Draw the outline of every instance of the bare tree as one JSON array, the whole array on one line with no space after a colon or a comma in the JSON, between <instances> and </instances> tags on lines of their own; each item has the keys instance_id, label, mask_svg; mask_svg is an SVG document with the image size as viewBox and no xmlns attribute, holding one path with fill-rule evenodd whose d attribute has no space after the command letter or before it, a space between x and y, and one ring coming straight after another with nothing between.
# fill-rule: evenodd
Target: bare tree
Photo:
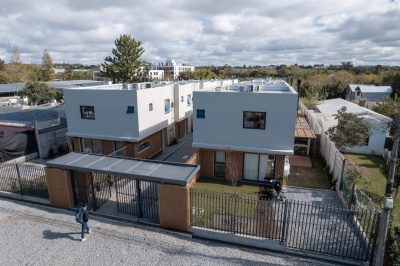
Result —
<instances>
[{"instance_id":1,"label":"bare tree","mask_svg":"<svg viewBox=\"0 0 400 266\"><path fill-rule=\"evenodd\" d=\"M238 162L240 161L241 157L241 153L232 151L226 151L226 178L230 181L233 186L236 186L238 181L240 177L240 170Z\"/></svg>"}]
</instances>

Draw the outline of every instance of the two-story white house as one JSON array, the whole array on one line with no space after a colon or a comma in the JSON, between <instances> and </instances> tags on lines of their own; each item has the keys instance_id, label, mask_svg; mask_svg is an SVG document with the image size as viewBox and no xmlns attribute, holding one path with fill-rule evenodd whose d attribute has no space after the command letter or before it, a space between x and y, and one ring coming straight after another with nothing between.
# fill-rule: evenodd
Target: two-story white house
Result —
<instances>
[{"instance_id":1,"label":"two-story white house","mask_svg":"<svg viewBox=\"0 0 400 266\"><path fill-rule=\"evenodd\" d=\"M161 62L157 64L153 64L151 68L153 69L151 70L160 70L164 72L163 76L167 76L168 75L172 77L170 78L177 79L179 75L179 74L183 72L188 71L194 72L195 71L195 67L188 64L180 64L175 62L175 60L171 59L167 59L166 62Z\"/></svg>"},{"instance_id":2,"label":"two-story white house","mask_svg":"<svg viewBox=\"0 0 400 266\"><path fill-rule=\"evenodd\" d=\"M64 89L65 108L68 124L68 136L74 138L74 151L91 153L110 154L120 150L118 155L137 158L153 158L162 152L164 148L191 132L192 102L193 91L201 89L202 82L195 82L157 84L153 83L116 84L97 86L88 88L80 87Z\"/></svg>"},{"instance_id":3,"label":"two-story white house","mask_svg":"<svg viewBox=\"0 0 400 266\"><path fill-rule=\"evenodd\" d=\"M226 177L237 174L237 180L252 181L262 181L266 178L283 178L285 156L294 154L294 134L296 122L298 94L290 85L283 81L274 81L272 82L262 82L257 85L249 83L239 83L227 86L223 86L207 90L195 91L193 98L193 147L200 148L200 154L201 176L210 177Z\"/></svg>"}]
</instances>

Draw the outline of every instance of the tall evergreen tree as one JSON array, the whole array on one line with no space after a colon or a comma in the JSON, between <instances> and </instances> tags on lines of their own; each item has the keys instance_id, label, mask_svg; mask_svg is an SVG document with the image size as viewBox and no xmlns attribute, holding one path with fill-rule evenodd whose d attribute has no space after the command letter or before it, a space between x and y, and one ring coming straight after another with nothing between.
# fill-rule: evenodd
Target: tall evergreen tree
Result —
<instances>
[{"instance_id":1,"label":"tall evergreen tree","mask_svg":"<svg viewBox=\"0 0 400 266\"><path fill-rule=\"evenodd\" d=\"M54 65L50 56L46 49L44 50L42 58L42 64L40 68L39 81L45 82L48 81L52 81L56 78L55 77Z\"/></svg>"},{"instance_id":2,"label":"tall evergreen tree","mask_svg":"<svg viewBox=\"0 0 400 266\"><path fill-rule=\"evenodd\" d=\"M150 64L141 59L141 57L145 51L143 47L141 46L141 42L136 40L129 35L124 34L115 40L115 44L116 48L113 48L112 51L113 57L109 56L105 57L105 61L102 65L104 68L103 75L111 78L115 79L120 82L141 82L145 80L148 76L148 72L150 69Z\"/></svg>"}]
</instances>

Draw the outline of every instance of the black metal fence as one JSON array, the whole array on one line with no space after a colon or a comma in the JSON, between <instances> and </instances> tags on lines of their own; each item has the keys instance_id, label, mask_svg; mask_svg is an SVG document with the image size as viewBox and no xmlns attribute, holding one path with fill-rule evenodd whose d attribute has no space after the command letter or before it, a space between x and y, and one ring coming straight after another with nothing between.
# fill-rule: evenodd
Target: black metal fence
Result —
<instances>
[{"instance_id":1,"label":"black metal fence","mask_svg":"<svg viewBox=\"0 0 400 266\"><path fill-rule=\"evenodd\" d=\"M191 189L191 226L225 232L233 234L277 241L284 244L286 248L369 262L372 262L377 238L380 218L380 212L365 210L349 210L338 206L318 204L305 202L283 201L265 201L250 197L242 197L238 195L212 193Z\"/></svg>"},{"instance_id":2,"label":"black metal fence","mask_svg":"<svg viewBox=\"0 0 400 266\"><path fill-rule=\"evenodd\" d=\"M46 180L44 166L35 165L15 164L0 164L0 191L19 194L48 199L49 195Z\"/></svg>"},{"instance_id":3,"label":"black metal fence","mask_svg":"<svg viewBox=\"0 0 400 266\"><path fill-rule=\"evenodd\" d=\"M140 218L145 218L156 221L159 221L159 209L158 188L158 184L153 182L143 181L122 177L118 177L115 183L117 206L118 211L123 213L130 214Z\"/></svg>"}]
</instances>

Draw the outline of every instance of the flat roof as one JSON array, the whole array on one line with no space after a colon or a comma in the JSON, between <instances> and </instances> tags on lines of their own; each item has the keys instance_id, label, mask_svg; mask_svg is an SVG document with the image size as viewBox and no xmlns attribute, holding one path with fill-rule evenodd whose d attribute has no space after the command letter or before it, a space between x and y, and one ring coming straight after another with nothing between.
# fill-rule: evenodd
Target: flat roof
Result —
<instances>
[{"instance_id":1,"label":"flat roof","mask_svg":"<svg viewBox=\"0 0 400 266\"><path fill-rule=\"evenodd\" d=\"M305 118L301 117L297 117L296 121L295 134L294 132L295 137L302 138L316 138L315 134L309 126L309 125Z\"/></svg>"},{"instance_id":2,"label":"flat roof","mask_svg":"<svg viewBox=\"0 0 400 266\"><path fill-rule=\"evenodd\" d=\"M97 172L131 178L139 180L155 182L163 184L168 184L177 185L185 187L190 183L200 169L199 165L157 161L132 158L112 157L103 155L87 154L72 152L52 160L46 163L47 167L54 168L72 170L82 172Z\"/></svg>"}]
</instances>

